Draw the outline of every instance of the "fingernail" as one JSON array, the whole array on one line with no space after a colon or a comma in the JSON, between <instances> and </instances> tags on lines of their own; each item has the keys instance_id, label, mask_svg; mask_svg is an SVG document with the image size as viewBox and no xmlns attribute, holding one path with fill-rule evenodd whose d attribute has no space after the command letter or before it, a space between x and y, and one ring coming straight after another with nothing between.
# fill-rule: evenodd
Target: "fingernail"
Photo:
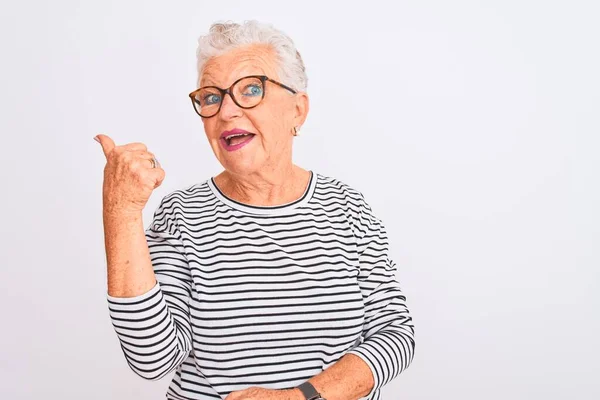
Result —
<instances>
[{"instance_id":1,"label":"fingernail","mask_svg":"<svg viewBox=\"0 0 600 400\"><path fill-rule=\"evenodd\" d=\"M99 144L100 142L97 136L95 136L94 138L95 142L96 140Z\"/></svg>"}]
</instances>

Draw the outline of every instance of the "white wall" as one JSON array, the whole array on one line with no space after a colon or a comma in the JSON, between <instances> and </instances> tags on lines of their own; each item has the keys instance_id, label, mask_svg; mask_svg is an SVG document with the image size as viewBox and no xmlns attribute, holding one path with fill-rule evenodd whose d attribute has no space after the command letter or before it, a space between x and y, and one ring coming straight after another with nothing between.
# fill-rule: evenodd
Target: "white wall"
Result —
<instances>
[{"instance_id":1,"label":"white wall","mask_svg":"<svg viewBox=\"0 0 600 400\"><path fill-rule=\"evenodd\" d=\"M416 325L417 352L412 366L384 389L384 399L600 399L597 359L599 355L600 179L600 101L599 2L589 1L370 1L361 3L313 1L105 1L5 2L0 13L0 107L2 206L0 303L2 307L0 397L8 399L163 399L168 380L147 383L128 369L108 317L101 209L101 192L104 155L92 137L99 132L110 134L118 144L141 140L157 155L168 176L144 210L147 224L162 194L205 179L221 171L186 94L195 88L195 40L217 19L270 21L293 37L307 64L312 110L294 149L296 163L344 181L361 190L388 227L393 252Z\"/></svg>"}]
</instances>

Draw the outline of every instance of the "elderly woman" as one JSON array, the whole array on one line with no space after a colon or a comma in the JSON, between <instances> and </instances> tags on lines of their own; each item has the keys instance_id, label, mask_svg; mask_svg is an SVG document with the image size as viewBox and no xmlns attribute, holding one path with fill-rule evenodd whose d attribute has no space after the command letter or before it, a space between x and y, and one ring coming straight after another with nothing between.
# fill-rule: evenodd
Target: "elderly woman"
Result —
<instances>
[{"instance_id":1,"label":"elderly woman","mask_svg":"<svg viewBox=\"0 0 600 400\"><path fill-rule=\"evenodd\" d=\"M107 135L97 135L107 160L104 171L103 214L108 271L108 299L110 315L128 365L143 378L157 380L175 371L167 393L169 399L280 400L326 400L381 399L381 389L411 364L415 345L413 324L396 276L396 265L389 257L385 225L377 218L361 192L338 180L301 167L292 162L292 145L309 112L305 66L291 39L273 27L252 21L243 24L217 23L198 41L198 88L189 94L196 112L200 117L210 146L225 170L213 177L163 196L148 229L143 228L142 211L153 190L162 183L165 174L152 153L141 142L117 146Z\"/></svg>"}]
</instances>

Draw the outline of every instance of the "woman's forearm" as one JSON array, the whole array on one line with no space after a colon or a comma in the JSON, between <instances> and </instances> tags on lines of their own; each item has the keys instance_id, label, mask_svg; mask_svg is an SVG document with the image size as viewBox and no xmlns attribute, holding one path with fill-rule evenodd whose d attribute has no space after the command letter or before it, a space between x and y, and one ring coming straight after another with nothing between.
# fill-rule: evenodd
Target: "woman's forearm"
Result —
<instances>
[{"instance_id":1,"label":"woman's forearm","mask_svg":"<svg viewBox=\"0 0 600 400\"><path fill-rule=\"evenodd\" d=\"M346 354L335 363L317 375L308 380L322 396L328 400L354 400L365 396L373 389L374 383L374 379L371 371L368 365L359 357L353 354ZM298 388L290 389L290 397L295 400L303 400L305 397Z\"/></svg>"},{"instance_id":2,"label":"woman's forearm","mask_svg":"<svg viewBox=\"0 0 600 400\"><path fill-rule=\"evenodd\" d=\"M108 295L115 297L134 297L146 293L155 286L156 282L145 234L141 212L130 213L126 212L111 212L105 211L103 215L107 266Z\"/></svg>"}]
</instances>

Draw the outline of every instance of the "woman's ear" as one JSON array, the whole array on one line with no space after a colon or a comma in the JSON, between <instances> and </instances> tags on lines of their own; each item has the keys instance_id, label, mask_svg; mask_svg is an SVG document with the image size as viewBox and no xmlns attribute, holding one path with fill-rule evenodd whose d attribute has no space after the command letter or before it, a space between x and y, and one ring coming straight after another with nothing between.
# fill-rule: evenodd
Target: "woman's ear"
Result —
<instances>
[{"instance_id":1,"label":"woman's ear","mask_svg":"<svg viewBox=\"0 0 600 400\"><path fill-rule=\"evenodd\" d=\"M294 124L293 125L298 127L304 124L308 114L309 110L309 98L307 92L298 92L295 96L296 99L295 106Z\"/></svg>"}]
</instances>

